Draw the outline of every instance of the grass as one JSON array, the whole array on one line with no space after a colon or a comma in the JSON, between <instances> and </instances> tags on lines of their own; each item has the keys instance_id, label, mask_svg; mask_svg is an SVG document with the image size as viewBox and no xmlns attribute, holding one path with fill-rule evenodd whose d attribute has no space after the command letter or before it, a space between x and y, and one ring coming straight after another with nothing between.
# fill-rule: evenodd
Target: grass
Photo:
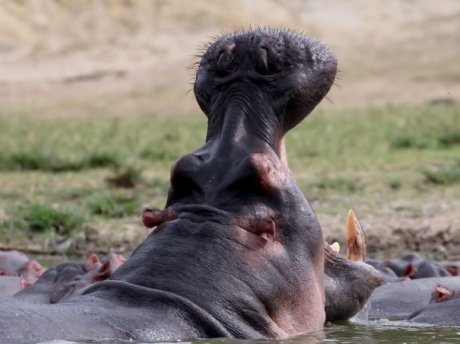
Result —
<instances>
[{"instance_id":1,"label":"grass","mask_svg":"<svg viewBox=\"0 0 460 344\"><path fill-rule=\"evenodd\" d=\"M458 110L449 110L448 107L427 106L416 109L417 113L410 116L402 114L398 124L394 127L395 133L389 133L390 146L394 149L416 149L420 150L431 149L446 149L460 147L460 127L458 124L458 118L454 113Z\"/></svg>"},{"instance_id":2,"label":"grass","mask_svg":"<svg viewBox=\"0 0 460 344\"><path fill-rule=\"evenodd\" d=\"M53 172L58 172L79 171L84 169L110 167L110 166L119 166L119 159L115 154L105 153L89 153L85 156L73 158L65 158L56 154L43 153L39 151L31 151L27 152L23 151L19 151L11 154L0 155L0 170L6 171L9 170L13 170L32 171L37 170Z\"/></svg>"},{"instance_id":3,"label":"grass","mask_svg":"<svg viewBox=\"0 0 460 344\"><path fill-rule=\"evenodd\" d=\"M20 228L30 229L33 232L38 232L40 233L53 231L56 233L63 235L67 235L76 229L82 226L86 219L85 214L75 207L71 208L62 208L43 203L33 203L31 204L24 204L16 208L14 212L16 215L15 220Z\"/></svg>"},{"instance_id":4,"label":"grass","mask_svg":"<svg viewBox=\"0 0 460 344\"><path fill-rule=\"evenodd\" d=\"M321 189L330 189L335 190L352 192L356 191L359 187L357 179L353 178L346 177L344 178L323 178L316 182L310 184L311 187L315 187Z\"/></svg>"},{"instance_id":5,"label":"grass","mask_svg":"<svg viewBox=\"0 0 460 344\"><path fill-rule=\"evenodd\" d=\"M119 218L140 213L141 205L139 196L136 194L117 193L108 191L98 194L93 195L86 201L86 207L92 215L97 215L115 218Z\"/></svg>"},{"instance_id":6,"label":"grass","mask_svg":"<svg viewBox=\"0 0 460 344\"><path fill-rule=\"evenodd\" d=\"M205 139L206 118L202 115L179 115L168 118L143 116L78 118L44 118L0 115L0 186L0 241L8 242L22 232L26 240L34 239L36 232L63 231L78 233L87 225L102 231L107 228L107 236L116 248L119 238L112 233L122 233L126 226L139 233L139 213L143 205L163 208L169 186L169 172L171 164L179 157L200 147ZM460 107L420 105L416 106L389 106L363 109L317 110L287 136L287 145L289 165L300 187L310 199L319 201L313 206L319 217L346 213L349 208L354 208L358 213L377 214L398 200L436 201L451 202L460 191L460 164L448 164L460 158ZM133 245L145 236L132 234Z\"/></svg>"},{"instance_id":7,"label":"grass","mask_svg":"<svg viewBox=\"0 0 460 344\"><path fill-rule=\"evenodd\" d=\"M138 183L142 181L142 169L138 167L127 165L129 166L117 167L115 168L112 175L107 177L105 180L108 186L120 188L131 188L135 187Z\"/></svg>"},{"instance_id":8,"label":"grass","mask_svg":"<svg viewBox=\"0 0 460 344\"><path fill-rule=\"evenodd\" d=\"M460 183L460 158L454 163L437 170L425 170L422 172L424 176L426 181L430 183L440 185L444 185L456 183Z\"/></svg>"}]
</instances>

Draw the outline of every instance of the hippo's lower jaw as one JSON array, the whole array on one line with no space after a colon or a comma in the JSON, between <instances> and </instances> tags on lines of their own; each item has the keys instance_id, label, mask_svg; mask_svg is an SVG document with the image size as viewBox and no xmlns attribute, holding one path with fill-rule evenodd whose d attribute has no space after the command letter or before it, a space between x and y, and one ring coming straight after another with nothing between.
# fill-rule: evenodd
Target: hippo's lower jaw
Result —
<instances>
[{"instance_id":1,"label":"hippo's lower jaw","mask_svg":"<svg viewBox=\"0 0 460 344\"><path fill-rule=\"evenodd\" d=\"M326 320L330 322L350 319L362 309L374 290L383 283L382 278L379 272L373 267L365 263L365 246L364 230L359 221L351 210L348 212L347 227L347 258L341 257L325 242L325 282L324 280L326 300L325 306ZM337 244L337 253L339 248Z\"/></svg>"},{"instance_id":2,"label":"hippo's lower jaw","mask_svg":"<svg viewBox=\"0 0 460 344\"><path fill-rule=\"evenodd\" d=\"M326 302L325 307L326 317L326 321L330 322L349 319L358 313L364 306L374 290L376 288L381 285L382 281L381 276L377 270L364 262L352 261L338 255L326 243L325 248L326 253L325 262L325 284Z\"/></svg>"}]
</instances>

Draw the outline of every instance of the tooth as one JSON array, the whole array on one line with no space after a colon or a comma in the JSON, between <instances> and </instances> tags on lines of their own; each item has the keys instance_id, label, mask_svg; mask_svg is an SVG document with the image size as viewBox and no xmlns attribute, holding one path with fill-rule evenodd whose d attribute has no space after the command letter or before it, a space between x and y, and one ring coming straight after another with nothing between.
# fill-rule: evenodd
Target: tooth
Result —
<instances>
[{"instance_id":1,"label":"tooth","mask_svg":"<svg viewBox=\"0 0 460 344\"><path fill-rule=\"evenodd\" d=\"M364 231L359 221L352 210L348 211L347 228L347 251L346 255L349 260L356 261L360 261L364 262L366 257L366 246L365 242Z\"/></svg>"},{"instance_id":2,"label":"tooth","mask_svg":"<svg viewBox=\"0 0 460 344\"><path fill-rule=\"evenodd\" d=\"M340 246L338 242L335 242L330 245L330 246L333 251L337 253L341 252L340 251Z\"/></svg>"}]
</instances>

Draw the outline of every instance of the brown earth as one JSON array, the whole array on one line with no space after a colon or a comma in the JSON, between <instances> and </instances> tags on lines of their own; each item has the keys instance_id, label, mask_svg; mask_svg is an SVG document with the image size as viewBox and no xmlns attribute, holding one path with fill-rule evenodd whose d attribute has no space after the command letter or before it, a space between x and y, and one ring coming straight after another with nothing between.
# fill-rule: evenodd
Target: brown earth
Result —
<instances>
[{"instance_id":1,"label":"brown earth","mask_svg":"<svg viewBox=\"0 0 460 344\"><path fill-rule=\"evenodd\" d=\"M192 57L209 38L219 33L244 27L269 25L293 28L314 36L330 45L338 57L341 73L336 86L323 106L348 107L375 104L428 101L438 99L460 101L460 2L456 0L352 0L348 1L330 0L272 0L236 1L174 0L169 1L117 0L98 1L46 0L2 1L0 7L0 100L3 112L24 112L52 116L108 114L125 115L130 113L169 114L199 111L193 96L190 92L193 70L186 69L193 61Z\"/></svg>"},{"instance_id":2,"label":"brown earth","mask_svg":"<svg viewBox=\"0 0 460 344\"><path fill-rule=\"evenodd\" d=\"M0 7L0 101L3 113L26 113L44 116L78 116L144 114L163 115L200 111L190 90L194 72L186 67L196 60L192 57L215 34L241 28L270 25L292 28L314 36L329 44L338 57L340 73L337 83L322 107L357 107L390 103L417 103L430 101L460 103L460 1L456 0L335 0L261 0L205 1L171 0L167 1L119 0L32 0L27 1L1 1ZM433 256L443 258L447 249L451 255L460 255L460 217L454 206L450 206L433 215L425 214L420 218L382 213L365 219L368 229L368 246L370 250L395 254L420 247ZM329 239L345 235L343 219L328 215L320 210L318 214Z\"/></svg>"}]
</instances>

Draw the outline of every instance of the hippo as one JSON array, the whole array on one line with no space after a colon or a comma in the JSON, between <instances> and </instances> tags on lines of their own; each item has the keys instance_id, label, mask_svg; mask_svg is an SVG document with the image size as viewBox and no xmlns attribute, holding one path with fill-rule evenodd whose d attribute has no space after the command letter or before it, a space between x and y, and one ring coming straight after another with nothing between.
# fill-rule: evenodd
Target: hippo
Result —
<instances>
[{"instance_id":1,"label":"hippo","mask_svg":"<svg viewBox=\"0 0 460 344\"><path fill-rule=\"evenodd\" d=\"M430 304L414 312L408 316L408 321L416 323L422 323L451 326L460 326L460 315L459 311L460 303L460 297L459 286L457 283L456 288L457 289L451 290L440 284L436 286L431 295Z\"/></svg>"},{"instance_id":2,"label":"hippo","mask_svg":"<svg viewBox=\"0 0 460 344\"><path fill-rule=\"evenodd\" d=\"M416 279L438 277L444 277L457 276L458 272L456 267L451 265L443 266L434 260L421 258L417 253L409 253L399 259L383 260L367 259L366 263L376 268L381 274L385 281L389 283L401 281L408 279Z\"/></svg>"},{"instance_id":3,"label":"hippo","mask_svg":"<svg viewBox=\"0 0 460 344\"><path fill-rule=\"evenodd\" d=\"M19 276L0 276L0 297L8 296L12 296L17 293L24 289L29 287L29 286L33 285L33 283Z\"/></svg>"},{"instance_id":4,"label":"hippo","mask_svg":"<svg viewBox=\"0 0 460 344\"><path fill-rule=\"evenodd\" d=\"M307 332L320 330L327 319L326 305L333 294L348 305L364 288L364 298L379 280L374 269L361 262L331 258L339 255L329 252L316 216L288 168L284 140L286 133L312 112L333 85L337 67L336 59L328 47L316 40L293 31L267 28L241 31L222 36L208 46L198 65L194 87L197 102L208 119L206 140L201 148L178 159L171 168L170 187L164 209L146 208L142 214L142 223L152 231L126 262L108 280L88 286L82 294L56 304L38 304L16 299L0 299L0 342L19 343L58 339L81 340L114 338L127 340L158 341L220 337L243 338L285 338ZM361 297L358 306L347 312L340 311L334 319L347 317L358 309L363 301ZM338 310L330 299L328 310L331 314ZM347 281L347 273L362 276ZM354 292L340 294L340 287ZM362 283L370 283L371 287L363 288Z\"/></svg>"},{"instance_id":5,"label":"hippo","mask_svg":"<svg viewBox=\"0 0 460 344\"><path fill-rule=\"evenodd\" d=\"M22 252L15 250L11 250L9 251L0 251L0 276L20 276L29 281L34 282L43 274L45 270L40 263L35 260L30 259Z\"/></svg>"},{"instance_id":6,"label":"hippo","mask_svg":"<svg viewBox=\"0 0 460 344\"><path fill-rule=\"evenodd\" d=\"M100 282L109 278L124 262L126 258L114 253L110 253L100 260L96 254L92 254L87 262L82 263L72 262L63 263L49 269L32 285L14 294L15 298L36 303L52 304L62 302L71 297L81 294L85 288L92 284Z\"/></svg>"},{"instance_id":7,"label":"hippo","mask_svg":"<svg viewBox=\"0 0 460 344\"><path fill-rule=\"evenodd\" d=\"M441 285L447 288L456 290L460 289L460 278L456 277L431 277L397 282L381 286L374 290L368 302L370 306L368 313L369 319L390 319L394 320L399 319L413 318L416 316L411 316L412 313L429 306L432 293L436 286Z\"/></svg>"}]
</instances>

